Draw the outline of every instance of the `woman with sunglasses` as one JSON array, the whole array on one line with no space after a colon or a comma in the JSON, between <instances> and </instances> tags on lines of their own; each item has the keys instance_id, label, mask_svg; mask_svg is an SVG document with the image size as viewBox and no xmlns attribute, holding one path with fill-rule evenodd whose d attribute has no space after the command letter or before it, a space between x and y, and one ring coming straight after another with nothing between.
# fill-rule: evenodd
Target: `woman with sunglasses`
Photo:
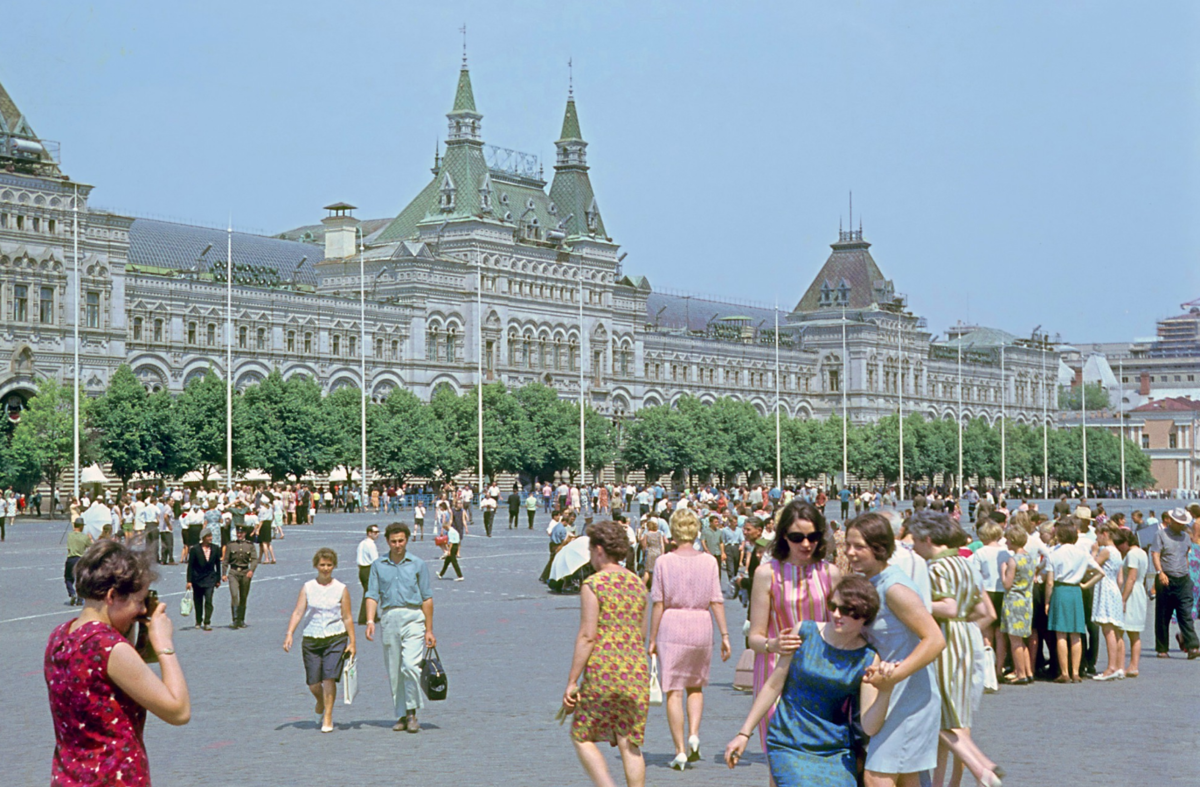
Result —
<instances>
[{"instance_id":1,"label":"woman with sunglasses","mask_svg":"<svg viewBox=\"0 0 1200 787\"><path fill-rule=\"evenodd\" d=\"M803 640L798 650L782 656L755 701L740 731L726 747L725 762L733 769L746 748L754 726L774 708L766 741L771 778L778 787L797 787L817 784L835 787L854 787L857 783L850 708L858 707L862 725L867 734L878 733L886 717L892 686L885 678L896 665L884 664L863 638L863 629L873 621L880 607L879 596L869 580L860 576L846 576L837 587L829 600L830 622L802 621L795 633Z\"/></svg>"},{"instance_id":2,"label":"woman with sunglasses","mask_svg":"<svg viewBox=\"0 0 1200 787\"><path fill-rule=\"evenodd\" d=\"M754 668L755 695L761 692L779 657L793 653L802 642L795 628L804 620L823 622L829 620L827 604L833 588L841 579L841 573L835 566L825 562L827 544L825 518L812 503L795 500L779 511L770 558L763 561L755 571L750 607L749 647L756 653ZM772 711L768 711L758 726L765 753L767 729Z\"/></svg>"},{"instance_id":3,"label":"woman with sunglasses","mask_svg":"<svg viewBox=\"0 0 1200 787\"><path fill-rule=\"evenodd\" d=\"M918 787L921 773L936 767L941 701L933 665L946 641L912 579L899 567L888 563L897 546L891 523L882 515L875 513L857 516L846 525L846 550L851 569L864 575L875 586L880 598L880 610L863 634L885 662L897 664L876 686L892 685L891 709L881 727L870 739L866 754L864 784L868 787Z\"/></svg>"}]
</instances>

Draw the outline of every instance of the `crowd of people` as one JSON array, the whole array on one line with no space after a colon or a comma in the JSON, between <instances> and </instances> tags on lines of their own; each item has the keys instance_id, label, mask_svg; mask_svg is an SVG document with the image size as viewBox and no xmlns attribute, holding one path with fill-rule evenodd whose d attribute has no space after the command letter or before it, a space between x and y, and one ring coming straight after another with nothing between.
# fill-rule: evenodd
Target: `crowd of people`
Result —
<instances>
[{"instance_id":1,"label":"crowd of people","mask_svg":"<svg viewBox=\"0 0 1200 787\"><path fill-rule=\"evenodd\" d=\"M1171 657L1170 620L1179 623L1175 643L1190 660L1200 657L1193 621L1200 613L1200 506L1125 516L1062 497L1047 514L1024 500L1012 507L994 490L959 498L919 493L905 512L884 491L703 487L672 498L660 485L537 486L504 496L494 482L479 497L485 537L492 537L496 512L507 508L510 531L548 505L550 554L542 579L555 592L579 590L581 620L562 704L579 759L594 784L612 784L599 742L619 748L628 785L644 784L642 753L652 686L660 693L675 754L669 766L682 772L700 759L704 700L712 660L735 655L726 609L730 601L747 607L740 638L754 700L724 755L734 768L757 734L774 784L958 785L967 772L981 785L1000 786L1005 771L972 739L972 722L985 691L1049 680L1059 683L1137 678L1149 598L1156 598L1155 649L1158 658ZM45 668L57 738L54 784L83 783L110 766L149 776L141 734L147 709L170 723L185 724L190 713L186 683L174 657L171 623L149 589L157 563L176 563L170 534L179 531L197 629L211 631L214 589L229 584L233 629L244 627L251 580L260 564L275 562L271 542L285 524L311 522L319 503L300 489L247 487L227 493L139 490L108 504L103 525L93 500L74 501L64 574L70 604L82 606L80 616L56 629L47 646ZM333 577L338 553L321 547L311 560L317 575L301 588L283 640L285 652L301 628L303 665L320 730L332 733L335 685L357 650L356 624L381 642L398 731L420 732L421 664L435 644L430 566L407 549L412 538L423 538L426 508L417 502L413 527L397 521L384 529L385 551L379 549L380 525L370 524L355 553L363 599L355 621L350 590ZM458 560L477 493L467 486L446 488L431 501L433 536L444 552L438 578L464 578ZM587 563L566 580L549 578L559 550L586 537ZM108 655L106 669L80 673L98 651ZM149 650L133 651L135 625L148 633ZM143 663L151 650L162 665L161 679ZM96 725L94 712L116 713L116 724ZM852 515L826 520L829 505ZM1099 642L1105 642L1106 663L1098 666ZM70 700L83 684L87 703Z\"/></svg>"}]
</instances>

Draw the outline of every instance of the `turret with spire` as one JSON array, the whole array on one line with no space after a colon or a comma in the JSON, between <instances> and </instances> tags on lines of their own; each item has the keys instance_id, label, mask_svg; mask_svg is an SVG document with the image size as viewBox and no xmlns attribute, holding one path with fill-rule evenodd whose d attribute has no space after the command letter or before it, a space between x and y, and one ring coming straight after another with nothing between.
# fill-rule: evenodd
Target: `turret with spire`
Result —
<instances>
[{"instance_id":1,"label":"turret with spire","mask_svg":"<svg viewBox=\"0 0 1200 787\"><path fill-rule=\"evenodd\" d=\"M560 137L555 143L557 151L554 177L550 189L551 200L556 204L559 214L564 216L563 229L567 236L596 236L604 238L606 234L589 177L586 156L587 143L582 137L573 91L573 75L570 81L567 102Z\"/></svg>"}]
</instances>

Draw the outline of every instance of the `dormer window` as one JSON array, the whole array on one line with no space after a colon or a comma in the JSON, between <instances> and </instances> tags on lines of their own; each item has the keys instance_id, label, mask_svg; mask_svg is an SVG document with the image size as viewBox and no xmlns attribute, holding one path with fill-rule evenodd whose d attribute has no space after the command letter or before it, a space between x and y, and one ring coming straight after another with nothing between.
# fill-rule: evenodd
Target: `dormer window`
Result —
<instances>
[{"instance_id":1,"label":"dormer window","mask_svg":"<svg viewBox=\"0 0 1200 787\"><path fill-rule=\"evenodd\" d=\"M501 193L500 197L500 201L502 205L509 205L509 197L507 193Z\"/></svg>"},{"instance_id":2,"label":"dormer window","mask_svg":"<svg viewBox=\"0 0 1200 787\"><path fill-rule=\"evenodd\" d=\"M819 305L830 305L832 302L832 289L829 282L825 281L820 288L819 301Z\"/></svg>"},{"instance_id":3,"label":"dormer window","mask_svg":"<svg viewBox=\"0 0 1200 787\"><path fill-rule=\"evenodd\" d=\"M492 182L489 174L485 174L479 190L480 196L480 202L481 210L489 212L492 210L491 196L492 192Z\"/></svg>"},{"instance_id":4,"label":"dormer window","mask_svg":"<svg viewBox=\"0 0 1200 787\"><path fill-rule=\"evenodd\" d=\"M449 174L447 172L443 177L440 192L440 208L444 211L453 210L455 203L455 196L456 188L454 183Z\"/></svg>"},{"instance_id":5,"label":"dormer window","mask_svg":"<svg viewBox=\"0 0 1200 787\"><path fill-rule=\"evenodd\" d=\"M558 211L557 212L557 207L555 203L551 202L548 207L548 212L552 215L557 215Z\"/></svg>"},{"instance_id":6,"label":"dormer window","mask_svg":"<svg viewBox=\"0 0 1200 787\"><path fill-rule=\"evenodd\" d=\"M586 213L586 223L589 231L594 233L598 230L599 220L599 212L596 200L593 198Z\"/></svg>"},{"instance_id":7,"label":"dormer window","mask_svg":"<svg viewBox=\"0 0 1200 787\"><path fill-rule=\"evenodd\" d=\"M840 284L838 290L839 298L840 302L847 305L849 304L850 288L847 282L843 279Z\"/></svg>"}]
</instances>

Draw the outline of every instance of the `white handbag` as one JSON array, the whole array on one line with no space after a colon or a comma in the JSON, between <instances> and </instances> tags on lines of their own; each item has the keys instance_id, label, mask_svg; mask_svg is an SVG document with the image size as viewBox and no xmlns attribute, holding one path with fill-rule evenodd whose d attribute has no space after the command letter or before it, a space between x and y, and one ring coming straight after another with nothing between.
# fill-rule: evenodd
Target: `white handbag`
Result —
<instances>
[{"instance_id":1,"label":"white handbag","mask_svg":"<svg viewBox=\"0 0 1200 787\"><path fill-rule=\"evenodd\" d=\"M343 668L342 678L343 690L344 704L351 705L358 691L357 675L356 658L352 656L346 662Z\"/></svg>"},{"instance_id":2,"label":"white handbag","mask_svg":"<svg viewBox=\"0 0 1200 787\"><path fill-rule=\"evenodd\" d=\"M651 656L650 680L649 691L649 704L652 706L661 706L663 703L663 693L660 685L657 660L656 654Z\"/></svg>"},{"instance_id":3,"label":"white handbag","mask_svg":"<svg viewBox=\"0 0 1200 787\"><path fill-rule=\"evenodd\" d=\"M180 603L180 614L185 618L190 617L193 611L193 597L189 591L185 591Z\"/></svg>"}]
</instances>

